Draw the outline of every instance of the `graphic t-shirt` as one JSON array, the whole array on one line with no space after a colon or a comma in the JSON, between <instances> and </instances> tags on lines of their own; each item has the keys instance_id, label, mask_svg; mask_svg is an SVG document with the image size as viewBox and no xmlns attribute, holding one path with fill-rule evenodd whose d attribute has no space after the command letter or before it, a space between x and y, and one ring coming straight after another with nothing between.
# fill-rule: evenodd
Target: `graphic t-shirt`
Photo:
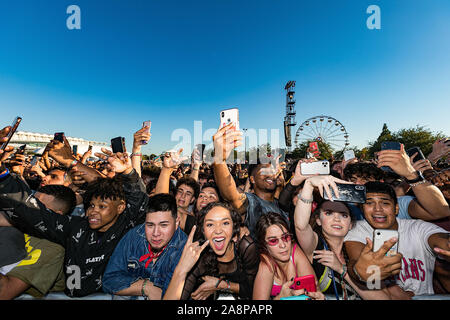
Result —
<instances>
[{"instance_id":1,"label":"graphic t-shirt","mask_svg":"<svg viewBox=\"0 0 450 320\"><path fill-rule=\"evenodd\" d=\"M428 238L435 233L448 233L443 229L431 223L425 222L421 220L407 219L397 219L399 236L398 247L398 252L403 255L401 273L395 277L396 282L403 290L414 292L415 295L427 295L434 294L433 287L433 275L436 256L432 249L428 244ZM372 239L374 230L366 220L357 221L355 226L351 229L343 241L354 241L366 244L366 237Z\"/></svg>"},{"instance_id":2,"label":"graphic t-shirt","mask_svg":"<svg viewBox=\"0 0 450 320\"><path fill-rule=\"evenodd\" d=\"M62 246L44 239L38 238L24 234L25 248L29 255L24 259L6 275L20 279L32 287L25 292L35 297L41 297L52 291L64 291L65 285L65 279L63 270L63 266L65 250Z\"/></svg>"}]
</instances>

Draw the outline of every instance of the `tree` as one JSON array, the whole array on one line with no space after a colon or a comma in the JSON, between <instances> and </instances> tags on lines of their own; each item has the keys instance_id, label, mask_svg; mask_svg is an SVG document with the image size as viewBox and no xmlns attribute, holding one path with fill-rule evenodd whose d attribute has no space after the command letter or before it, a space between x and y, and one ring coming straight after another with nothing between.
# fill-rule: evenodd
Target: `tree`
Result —
<instances>
[{"instance_id":1,"label":"tree","mask_svg":"<svg viewBox=\"0 0 450 320\"><path fill-rule=\"evenodd\" d=\"M373 142L369 142L368 155L365 156L374 157L374 153L379 151L381 148L381 143L387 141L395 141L395 140L391 132L388 128L386 123L384 123L382 129L382 130L376 141Z\"/></svg>"}]
</instances>

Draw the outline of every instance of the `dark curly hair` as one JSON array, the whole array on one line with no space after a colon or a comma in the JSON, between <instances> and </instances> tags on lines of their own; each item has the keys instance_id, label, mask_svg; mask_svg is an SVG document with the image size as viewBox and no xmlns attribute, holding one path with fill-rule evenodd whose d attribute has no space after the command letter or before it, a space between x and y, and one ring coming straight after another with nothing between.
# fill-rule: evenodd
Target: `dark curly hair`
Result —
<instances>
[{"instance_id":1,"label":"dark curly hair","mask_svg":"<svg viewBox=\"0 0 450 320\"><path fill-rule=\"evenodd\" d=\"M238 239L235 245L235 252L239 245L239 239L241 223L242 219L241 216L232 206L225 202L216 202L210 203L207 206L197 213L196 218L196 231L194 237L194 241L200 241L201 243L206 240L204 236L203 230L203 226L206 215L214 208L219 207L226 209L230 214L233 224L232 239L236 237ZM219 274L217 256L210 245L202 253L202 259L204 263L207 275L217 276L218 272ZM236 255L236 259L240 259L238 255ZM238 266L242 265L238 262Z\"/></svg>"}]
</instances>

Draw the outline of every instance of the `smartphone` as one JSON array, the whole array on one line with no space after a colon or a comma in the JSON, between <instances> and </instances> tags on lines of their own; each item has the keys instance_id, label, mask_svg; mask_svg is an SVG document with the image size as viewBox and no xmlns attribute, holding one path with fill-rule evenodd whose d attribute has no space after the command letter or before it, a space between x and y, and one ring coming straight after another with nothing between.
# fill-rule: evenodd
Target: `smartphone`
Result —
<instances>
[{"instance_id":1,"label":"smartphone","mask_svg":"<svg viewBox=\"0 0 450 320\"><path fill-rule=\"evenodd\" d=\"M16 154L23 154L25 153L26 145L25 143L24 145L22 145L17 149Z\"/></svg>"},{"instance_id":2,"label":"smartphone","mask_svg":"<svg viewBox=\"0 0 450 320\"><path fill-rule=\"evenodd\" d=\"M347 161L356 157L355 156L354 150L346 150L344 153L344 161Z\"/></svg>"},{"instance_id":3,"label":"smartphone","mask_svg":"<svg viewBox=\"0 0 450 320\"><path fill-rule=\"evenodd\" d=\"M333 189L330 186L330 191L332 195L332 199L335 201L349 202L354 203L366 203L366 189L364 185L350 184L344 184L336 183L337 188L339 192L339 198L335 196ZM330 200L326 192L323 193L323 199Z\"/></svg>"},{"instance_id":4,"label":"smartphone","mask_svg":"<svg viewBox=\"0 0 450 320\"><path fill-rule=\"evenodd\" d=\"M62 143L64 143L64 132L58 132L54 134L54 140L56 140Z\"/></svg>"},{"instance_id":5,"label":"smartphone","mask_svg":"<svg viewBox=\"0 0 450 320\"><path fill-rule=\"evenodd\" d=\"M148 129L149 127L148 132L150 132L151 126L151 121L144 121L143 123L143 127L148 127ZM145 145L149 143L147 142L149 141L143 140L141 141L141 145Z\"/></svg>"},{"instance_id":6,"label":"smartphone","mask_svg":"<svg viewBox=\"0 0 450 320\"><path fill-rule=\"evenodd\" d=\"M72 150L73 148L73 154L75 155L79 154L77 153L78 149L78 146L77 145L73 145Z\"/></svg>"},{"instance_id":7,"label":"smartphone","mask_svg":"<svg viewBox=\"0 0 450 320\"><path fill-rule=\"evenodd\" d=\"M306 289L306 291L311 292L316 292L317 290L314 275L305 275L307 276L297 277L294 280L294 290Z\"/></svg>"},{"instance_id":8,"label":"smartphone","mask_svg":"<svg viewBox=\"0 0 450 320\"><path fill-rule=\"evenodd\" d=\"M1 144L0 150L5 150L5 149L9 143L12 137L16 131L22 119L21 117L17 116L14 120L11 126L11 130L9 132L7 136L7 141Z\"/></svg>"},{"instance_id":9,"label":"smartphone","mask_svg":"<svg viewBox=\"0 0 450 320\"><path fill-rule=\"evenodd\" d=\"M125 142L125 138L123 137L117 137L112 139L111 140L111 146L113 153L118 153L118 152L122 153L126 152Z\"/></svg>"},{"instance_id":10,"label":"smartphone","mask_svg":"<svg viewBox=\"0 0 450 320\"><path fill-rule=\"evenodd\" d=\"M326 160L322 161L318 161L307 163L302 162L300 166L301 171L302 175L313 175L315 174L326 175L330 173L330 169L329 162Z\"/></svg>"},{"instance_id":11,"label":"smartphone","mask_svg":"<svg viewBox=\"0 0 450 320\"><path fill-rule=\"evenodd\" d=\"M221 128L229 124L229 123L233 123L234 125L235 130L239 130L239 112L238 108L232 108L230 109L222 110L220 113L220 126Z\"/></svg>"},{"instance_id":12,"label":"smartphone","mask_svg":"<svg viewBox=\"0 0 450 320\"><path fill-rule=\"evenodd\" d=\"M401 144L398 142L397 142L386 141L381 143L381 150L401 150ZM381 168L384 172L385 171L393 173L394 172L390 167L386 166L382 166Z\"/></svg>"},{"instance_id":13,"label":"smartphone","mask_svg":"<svg viewBox=\"0 0 450 320\"><path fill-rule=\"evenodd\" d=\"M279 299L281 300L311 300L311 298L309 296L305 295L300 295L298 296L293 296L283 297Z\"/></svg>"},{"instance_id":14,"label":"smartphone","mask_svg":"<svg viewBox=\"0 0 450 320\"><path fill-rule=\"evenodd\" d=\"M390 239L395 237L395 238L399 239L399 234L397 230L381 229L375 229L373 233L373 250L374 252L378 251L383 244ZM386 254L386 256L390 256L395 255L398 253L398 245L399 241L397 239L397 241L394 245Z\"/></svg>"},{"instance_id":15,"label":"smartphone","mask_svg":"<svg viewBox=\"0 0 450 320\"><path fill-rule=\"evenodd\" d=\"M37 160L38 162L38 157L37 156L33 156L33 157L30 163L30 164L32 168L35 164L36 166Z\"/></svg>"},{"instance_id":16,"label":"smartphone","mask_svg":"<svg viewBox=\"0 0 450 320\"><path fill-rule=\"evenodd\" d=\"M410 157L416 153L418 153L413 160L413 162L416 162L420 160L424 160L425 158L425 157L422 152L420 148L420 147L415 146L417 147L413 147L407 150L406 151L406 152L408 155Z\"/></svg>"}]
</instances>

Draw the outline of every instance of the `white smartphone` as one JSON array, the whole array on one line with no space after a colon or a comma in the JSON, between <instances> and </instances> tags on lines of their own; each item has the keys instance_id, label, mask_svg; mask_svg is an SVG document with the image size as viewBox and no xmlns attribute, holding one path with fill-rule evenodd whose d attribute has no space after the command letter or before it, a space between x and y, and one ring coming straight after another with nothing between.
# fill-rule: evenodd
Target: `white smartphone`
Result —
<instances>
[{"instance_id":1,"label":"white smartphone","mask_svg":"<svg viewBox=\"0 0 450 320\"><path fill-rule=\"evenodd\" d=\"M390 256L395 255L399 252L398 251L399 235L397 230L381 229L375 229L373 233L373 251L375 252L379 250L386 240L387 241L394 237L398 239L396 243L394 245L386 254L386 256Z\"/></svg>"},{"instance_id":2,"label":"white smartphone","mask_svg":"<svg viewBox=\"0 0 450 320\"><path fill-rule=\"evenodd\" d=\"M318 161L307 163L302 162L300 166L302 176L303 175L315 175L313 174L327 175L330 173L330 169L329 162L325 160L323 161Z\"/></svg>"},{"instance_id":3,"label":"white smartphone","mask_svg":"<svg viewBox=\"0 0 450 320\"><path fill-rule=\"evenodd\" d=\"M229 109L223 110L220 113L220 128L224 127L230 123L234 123L235 127L235 129L239 131L239 112L238 108L233 108Z\"/></svg>"},{"instance_id":4,"label":"white smartphone","mask_svg":"<svg viewBox=\"0 0 450 320\"><path fill-rule=\"evenodd\" d=\"M353 150L346 150L344 153L344 161L347 161L351 159L355 158L355 154Z\"/></svg>"},{"instance_id":5,"label":"white smartphone","mask_svg":"<svg viewBox=\"0 0 450 320\"><path fill-rule=\"evenodd\" d=\"M143 129L145 127L149 127L148 131L150 132L151 126L151 121L144 121L143 123L143 127L142 125ZM145 145L149 142L145 140L142 140L141 143L141 145Z\"/></svg>"}]
</instances>

